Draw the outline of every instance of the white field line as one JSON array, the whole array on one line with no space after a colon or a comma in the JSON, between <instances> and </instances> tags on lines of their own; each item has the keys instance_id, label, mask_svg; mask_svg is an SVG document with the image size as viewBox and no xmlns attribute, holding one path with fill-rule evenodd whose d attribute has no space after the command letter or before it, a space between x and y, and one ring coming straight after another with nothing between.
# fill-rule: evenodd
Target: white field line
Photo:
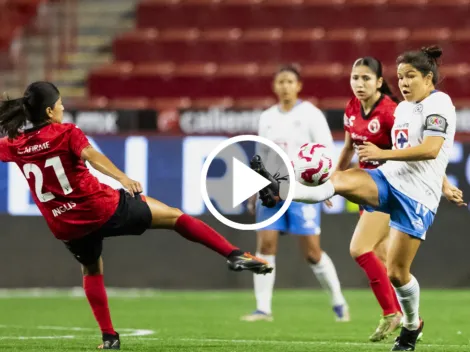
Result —
<instances>
[{"instance_id":1,"label":"white field line","mask_svg":"<svg viewBox=\"0 0 470 352\"><path fill-rule=\"evenodd\" d=\"M221 343L270 345L281 345L285 344L292 345L317 346L331 345L338 346L357 346L373 348L381 348L385 345L391 344L391 342L378 344L355 342L321 341L282 340L262 340L240 339L222 339L200 338L169 338L147 337L157 332L146 329L126 329L120 328L121 337L129 337L129 340L150 341L182 341L200 343ZM95 333L86 336L64 335L42 336L0 336L0 340L24 340L47 339L51 340L70 339L87 340L96 339ZM97 330L92 328L53 326L37 326L32 329L52 331L87 331L94 332ZM425 347L469 348L469 345L427 344L420 343L419 345ZM28 327L0 325L0 328L28 329Z\"/></svg>"}]
</instances>

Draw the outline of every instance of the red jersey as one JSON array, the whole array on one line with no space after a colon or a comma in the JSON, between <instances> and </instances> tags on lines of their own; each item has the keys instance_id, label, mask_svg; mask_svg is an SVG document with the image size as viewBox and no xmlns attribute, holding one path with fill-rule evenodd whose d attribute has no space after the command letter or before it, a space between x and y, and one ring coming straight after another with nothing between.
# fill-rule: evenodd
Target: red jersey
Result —
<instances>
[{"instance_id":1,"label":"red jersey","mask_svg":"<svg viewBox=\"0 0 470 352\"><path fill-rule=\"evenodd\" d=\"M16 138L11 140L6 137L0 139L0 160L6 162L15 162L26 178L35 202L55 237L62 240L69 240L82 237L98 229L109 220L117 208L119 200L119 192L112 188L99 182L89 171L81 157L82 150L90 144L83 132L73 124L62 124L52 123L38 129L33 129L21 134Z\"/></svg>"},{"instance_id":2,"label":"red jersey","mask_svg":"<svg viewBox=\"0 0 470 352\"><path fill-rule=\"evenodd\" d=\"M382 149L392 149L391 131L394 123L394 112L397 105L389 96L383 94L373 107L370 112L366 115L359 100L355 97L347 104L344 117L344 127L345 131L349 132L355 149L365 141L371 142ZM373 169L379 166L381 162L359 162L360 168Z\"/></svg>"}]
</instances>

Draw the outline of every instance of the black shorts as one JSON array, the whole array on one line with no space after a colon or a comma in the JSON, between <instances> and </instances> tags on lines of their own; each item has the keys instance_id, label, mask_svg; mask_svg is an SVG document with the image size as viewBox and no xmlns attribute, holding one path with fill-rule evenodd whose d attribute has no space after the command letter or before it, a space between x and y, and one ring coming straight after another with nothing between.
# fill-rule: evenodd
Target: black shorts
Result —
<instances>
[{"instance_id":1,"label":"black shorts","mask_svg":"<svg viewBox=\"0 0 470 352\"><path fill-rule=\"evenodd\" d=\"M103 246L103 239L107 237L111 237L131 235L140 235L151 227L152 214L149 207L141 195L136 195L133 197L121 188L120 193L120 198L118 206L115 212L109 220L99 229L81 238L68 241L63 241L67 248L82 265L89 265L95 263L101 255Z\"/></svg>"}]
</instances>

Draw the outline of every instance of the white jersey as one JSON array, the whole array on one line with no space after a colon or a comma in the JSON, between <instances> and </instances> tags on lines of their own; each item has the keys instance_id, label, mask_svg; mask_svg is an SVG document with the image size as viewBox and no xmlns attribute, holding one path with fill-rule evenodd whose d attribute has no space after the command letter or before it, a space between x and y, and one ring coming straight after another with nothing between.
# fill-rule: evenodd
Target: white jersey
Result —
<instances>
[{"instance_id":1,"label":"white jersey","mask_svg":"<svg viewBox=\"0 0 470 352\"><path fill-rule=\"evenodd\" d=\"M441 136L445 139L437 158L433 160L407 162L403 161L388 161L383 165L379 167L390 184L395 188L412 199L424 205L434 212L436 211L442 194L442 186L449 158L453 145L456 128L456 115L455 108L449 96L442 92L435 92L419 103L413 103L404 101L399 104L395 111L395 120L392 132L393 149L403 149L421 144L425 136Z\"/></svg>"},{"instance_id":2,"label":"white jersey","mask_svg":"<svg viewBox=\"0 0 470 352\"><path fill-rule=\"evenodd\" d=\"M326 119L322 111L309 102L305 101L300 101L288 112L281 111L278 105L273 106L262 113L260 117L259 128L258 132L259 136L266 138L272 141L282 148L292 161L301 145L312 142L322 144L329 148L333 148L333 139ZM257 152L262 157L267 169L273 173L279 170L282 175L287 175L287 171L282 161L274 151L258 143L259 148Z\"/></svg>"}]
</instances>

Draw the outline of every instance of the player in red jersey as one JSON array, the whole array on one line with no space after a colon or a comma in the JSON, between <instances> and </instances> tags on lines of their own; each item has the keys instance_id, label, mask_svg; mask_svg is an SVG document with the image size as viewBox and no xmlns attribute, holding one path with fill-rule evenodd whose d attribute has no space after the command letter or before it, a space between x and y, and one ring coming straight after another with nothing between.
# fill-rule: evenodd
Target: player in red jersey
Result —
<instances>
[{"instance_id":1,"label":"player in red jersey","mask_svg":"<svg viewBox=\"0 0 470 352\"><path fill-rule=\"evenodd\" d=\"M397 103L391 91L383 77L381 61L371 57L364 57L355 61L352 69L350 82L354 96L347 105L344 117L345 143L338 161L337 169L341 171L348 169L356 149L366 141L370 142L382 149L392 149L391 132L394 121L394 113ZM383 316L376 330L369 338L373 342L381 341L401 326L402 315L400 306L394 290L388 277L385 264L388 243L390 215L378 211L361 213L361 216L354 232L350 245L350 254L364 271L368 277L370 286L383 311ZM378 167L381 163L373 161L359 161L359 167L363 169L372 169Z\"/></svg>"},{"instance_id":2,"label":"player in red jersey","mask_svg":"<svg viewBox=\"0 0 470 352\"><path fill-rule=\"evenodd\" d=\"M84 290L102 333L103 343L99 349L120 349L119 335L113 328L103 279L102 242L105 237L129 235L141 235L146 229L172 229L188 240L202 244L227 258L229 268L235 271L248 270L260 274L270 273L273 269L264 261L240 250L206 224L152 198L141 196L142 188L139 182L129 178L106 157L91 146L83 132L73 124L61 124L64 110L58 89L50 82L35 82L28 87L23 98L4 101L0 107L0 132L7 134L0 142L0 161L15 162L23 172L30 187L33 198L55 237L62 241L82 266ZM125 189L116 190L99 182L89 171L85 164L86 160L97 170L119 181Z\"/></svg>"}]
</instances>

